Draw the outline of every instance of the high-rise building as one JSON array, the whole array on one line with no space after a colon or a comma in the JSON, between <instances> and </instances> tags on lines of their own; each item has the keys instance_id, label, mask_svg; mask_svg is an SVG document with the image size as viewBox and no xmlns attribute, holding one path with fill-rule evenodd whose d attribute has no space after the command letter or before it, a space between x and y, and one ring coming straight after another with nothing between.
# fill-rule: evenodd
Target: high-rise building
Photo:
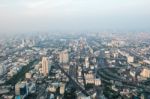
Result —
<instances>
[{"instance_id":1,"label":"high-rise building","mask_svg":"<svg viewBox=\"0 0 150 99\"><path fill-rule=\"evenodd\" d=\"M60 52L59 57L59 62L62 63L68 63L69 59L69 56L67 50Z\"/></svg>"},{"instance_id":2,"label":"high-rise building","mask_svg":"<svg viewBox=\"0 0 150 99\"><path fill-rule=\"evenodd\" d=\"M48 58L47 57L43 57L42 60L42 73L44 76L48 76L50 68L48 62Z\"/></svg>"},{"instance_id":3,"label":"high-rise building","mask_svg":"<svg viewBox=\"0 0 150 99\"><path fill-rule=\"evenodd\" d=\"M85 64L86 68L89 68L89 58L87 56L85 59Z\"/></svg>"},{"instance_id":4,"label":"high-rise building","mask_svg":"<svg viewBox=\"0 0 150 99\"><path fill-rule=\"evenodd\" d=\"M150 70L145 68L144 68L141 73L140 75L143 77L148 78L150 77Z\"/></svg>"},{"instance_id":5,"label":"high-rise building","mask_svg":"<svg viewBox=\"0 0 150 99\"><path fill-rule=\"evenodd\" d=\"M60 94L62 94L63 95L65 91L65 84L61 84L60 87Z\"/></svg>"},{"instance_id":6,"label":"high-rise building","mask_svg":"<svg viewBox=\"0 0 150 99\"><path fill-rule=\"evenodd\" d=\"M15 85L15 94L17 99L19 98L19 99L24 99L28 95L28 87L27 87L27 84L25 82L20 82ZM17 97L18 97L18 98ZM20 98L19 98L20 97Z\"/></svg>"}]
</instances>

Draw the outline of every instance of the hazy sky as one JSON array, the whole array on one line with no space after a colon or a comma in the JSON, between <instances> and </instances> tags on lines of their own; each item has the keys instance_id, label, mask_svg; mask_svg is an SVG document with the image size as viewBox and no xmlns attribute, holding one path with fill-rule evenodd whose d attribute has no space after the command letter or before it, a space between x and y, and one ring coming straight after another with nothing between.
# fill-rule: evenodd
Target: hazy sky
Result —
<instances>
[{"instance_id":1,"label":"hazy sky","mask_svg":"<svg viewBox=\"0 0 150 99\"><path fill-rule=\"evenodd\" d=\"M99 31L109 30L136 31L150 31L150 0L0 0L0 33L14 33L35 32L87 32L94 31L98 32Z\"/></svg>"}]
</instances>

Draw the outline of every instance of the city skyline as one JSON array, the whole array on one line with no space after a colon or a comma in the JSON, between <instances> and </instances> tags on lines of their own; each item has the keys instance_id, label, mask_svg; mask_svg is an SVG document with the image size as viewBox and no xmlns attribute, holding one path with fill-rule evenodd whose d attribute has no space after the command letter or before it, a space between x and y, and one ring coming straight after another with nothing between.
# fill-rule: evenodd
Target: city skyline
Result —
<instances>
[{"instance_id":1,"label":"city skyline","mask_svg":"<svg viewBox=\"0 0 150 99\"><path fill-rule=\"evenodd\" d=\"M150 99L150 19L149 21L150 13L150 0L12 0L0 0L0 99Z\"/></svg>"},{"instance_id":2,"label":"city skyline","mask_svg":"<svg viewBox=\"0 0 150 99\"><path fill-rule=\"evenodd\" d=\"M111 33L111 35L106 33L95 33L86 35L80 34L54 34L56 35L40 33L42 34L37 34L31 35L21 35L17 37L17 35L12 37L9 36L8 39L1 39L0 46L0 98L5 99L16 99L20 98L25 99L66 99L149 99L150 97L150 36L145 33L138 33L133 35L129 33L125 35Z\"/></svg>"}]
</instances>

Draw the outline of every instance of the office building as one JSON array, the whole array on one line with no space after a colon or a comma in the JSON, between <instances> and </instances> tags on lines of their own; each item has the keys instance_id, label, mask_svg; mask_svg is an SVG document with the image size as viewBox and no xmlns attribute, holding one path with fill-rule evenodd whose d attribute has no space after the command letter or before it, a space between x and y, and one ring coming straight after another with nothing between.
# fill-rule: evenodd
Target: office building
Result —
<instances>
[{"instance_id":1,"label":"office building","mask_svg":"<svg viewBox=\"0 0 150 99\"><path fill-rule=\"evenodd\" d=\"M18 99L24 99L28 94L28 90L27 86L25 82L20 82L16 84L15 87L15 93L16 97L15 95L16 99L20 98Z\"/></svg>"},{"instance_id":2,"label":"office building","mask_svg":"<svg viewBox=\"0 0 150 99\"><path fill-rule=\"evenodd\" d=\"M150 77L150 70L145 68L144 68L141 73L140 75L143 77L148 78Z\"/></svg>"},{"instance_id":3,"label":"office building","mask_svg":"<svg viewBox=\"0 0 150 99\"><path fill-rule=\"evenodd\" d=\"M89 58L87 56L85 59L85 64L86 68L89 68Z\"/></svg>"},{"instance_id":4,"label":"office building","mask_svg":"<svg viewBox=\"0 0 150 99\"><path fill-rule=\"evenodd\" d=\"M62 63L68 63L69 61L69 56L67 50L60 52L59 55L59 62Z\"/></svg>"},{"instance_id":5,"label":"office building","mask_svg":"<svg viewBox=\"0 0 150 99\"><path fill-rule=\"evenodd\" d=\"M48 59L47 57L43 57L42 60L42 73L44 76L48 76L50 68L48 62L49 64Z\"/></svg>"}]
</instances>

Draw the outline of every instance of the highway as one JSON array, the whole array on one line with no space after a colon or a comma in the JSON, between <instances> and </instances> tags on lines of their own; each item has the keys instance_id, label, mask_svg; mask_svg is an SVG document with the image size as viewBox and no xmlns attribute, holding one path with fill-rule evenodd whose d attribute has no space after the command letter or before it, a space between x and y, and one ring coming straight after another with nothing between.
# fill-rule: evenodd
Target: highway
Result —
<instances>
[{"instance_id":1,"label":"highway","mask_svg":"<svg viewBox=\"0 0 150 99\"><path fill-rule=\"evenodd\" d=\"M150 88L146 86L139 83L137 83L137 84L127 80L117 79L110 75L107 75L107 74L102 72L100 69L98 73L102 79L103 78L102 80L104 79L109 82L110 80L114 80L115 81L121 82L122 84L121 86L124 86L128 88L137 88L137 89L142 89L144 92L147 92L150 93ZM105 78L104 78L105 77Z\"/></svg>"},{"instance_id":2,"label":"highway","mask_svg":"<svg viewBox=\"0 0 150 99\"><path fill-rule=\"evenodd\" d=\"M122 83L121 88L123 86L128 88L137 89L135 88L140 89L144 90L143 91L143 92L147 92L150 93L150 88L140 83L134 83L128 80L123 79L119 76L117 76L111 72L111 69L116 69L127 68L125 67L117 67L119 66L115 67L117 66L113 67L108 67L107 60L106 62L107 59L102 56L101 57L99 60L99 63L97 73L101 78L101 80L106 82L110 83L110 79L111 80L117 81ZM145 58L137 56L140 58L145 59Z\"/></svg>"},{"instance_id":3,"label":"highway","mask_svg":"<svg viewBox=\"0 0 150 99\"><path fill-rule=\"evenodd\" d=\"M87 96L90 96L90 94L86 91L84 87L76 81L77 80L73 78L67 73L65 71L57 62L55 65L55 66L59 66L58 67L69 79L73 84L75 86L78 88L80 88L78 89L82 91L81 92Z\"/></svg>"},{"instance_id":4,"label":"highway","mask_svg":"<svg viewBox=\"0 0 150 99\"><path fill-rule=\"evenodd\" d=\"M147 58L140 55L130 50L123 48L121 49L119 49L126 52L130 54L130 55L134 55L133 56L138 58L142 60L146 60Z\"/></svg>"}]
</instances>

